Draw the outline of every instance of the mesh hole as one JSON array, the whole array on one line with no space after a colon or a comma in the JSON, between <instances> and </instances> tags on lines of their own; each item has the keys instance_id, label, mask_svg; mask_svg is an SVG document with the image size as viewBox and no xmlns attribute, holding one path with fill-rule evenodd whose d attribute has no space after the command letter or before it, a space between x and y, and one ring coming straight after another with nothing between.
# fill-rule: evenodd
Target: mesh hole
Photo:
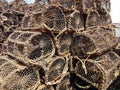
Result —
<instances>
[{"instance_id":1,"label":"mesh hole","mask_svg":"<svg viewBox=\"0 0 120 90\"><path fill-rule=\"evenodd\" d=\"M19 53L23 55L24 53L24 45L20 44L15 45L17 46L17 51L18 49Z\"/></svg>"},{"instance_id":2,"label":"mesh hole","mask_svg":"<svg viewBox=\"0 0 120 90\"><path fill-rule=\"evenodd\" d=\"M0 66L7 62L7 60L0 58Z\"/></svg>"}]
</instances>

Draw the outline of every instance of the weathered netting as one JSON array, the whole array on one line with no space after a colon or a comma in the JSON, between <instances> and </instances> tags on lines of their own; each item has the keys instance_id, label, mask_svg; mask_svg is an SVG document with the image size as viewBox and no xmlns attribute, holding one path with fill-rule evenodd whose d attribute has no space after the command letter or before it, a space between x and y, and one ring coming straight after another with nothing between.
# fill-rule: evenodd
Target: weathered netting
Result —
<instances>
[{"instance_id":1,"label":"weathered netting","mask_svg":"<svg viewBox=\"0 0 120 90\"><path fill-rule=\"evenodd\" d=\"M48 65L48 67L46 68L48 68L46 72L46 84L51 85L53 85L60 82L64 76L68 69L68 62L67 58L61 57L57 56L59 57L53 57Z\"/></svg>"},{"instance_id":2,"label":"weathered netting","mask_svg":"<svg viewBox=\"0 0 120 90\"><path fill-rule=\"evenodd\" d=\"M84 22L82 14L78 11L73 12L70 16L70 19L68 28L73 29L71 30L79 31L84 29Z\"/></svg>"},{"instance_id":3,"label":"weathered netting","mask_svg":"<svg viewBox=\"0 0 120 90\"><path fill-rule=\"evenodd\" d=\"M87 16L85 24L86 28L87 29L92 28L96 28L94 27L98 28L100 23L100 16L97 11L93 10L89 10L87 13Z\"/></svg>"},{"instance_id":4,"label":"weathered netting","mask_svg":"<svg viewBox=\"0 0 120 90\"><path fill-rule=\"evenodd\" d=\"M36 90L55 90L53 86L40 85Z\"/></svg>"},{"instance_id":5,"label":"weathered netting","mask_svg":"<svg viewBox=\"0 0 120 90\"><path fill-rule=\"evenodd\" d=\"M22 29L29 29L30 25L29 25L31 17L31 15L27 15L23 17L25 18L22 19L22 24L21 25Z\"/></svg>"},{"instance_id":6,"label":"weathered netting","mask_svg":"<svg viewBox=\"0 0 120 90\"><path fill-rule=\"evenodd\" d=\"M70 47L71 51L71 53L73 56L77 56L81 58L86 58L88 55L88 53L93 52L97 49L96 48L94 41L89 37L88 36L83 34L75 33L77 35L74 35L73 40L71 43Z\"/></svg>"},{"instance_id":7,"label":"weathered netting","mask_svg":"<svg viewBox=\"0 0 120 90\"><path fill-rule=\"evenodd\" d=\"M57 6L51 6L49 7L45 10L43 17L44 19L44 25L48 30L52 30L56 32L64 30L66 27L65 25L67 24L65 24L66 22L64 14L61 9Z\"/></svg>"},{"instance_id":8,"label":"weathered netting","mask_svg":"<svg viewBox=\"0 0 120 90\"><path fill-rule=\"evenodd\" d=\"M38 72L37 71L30 68L25 68L20 70L19 70L13 73L8 77L6 78L2 87L3 87L3 90L19 90L17 89L22 90L29 90L27 89L31 90L29 89L33 90L31 89L37 86L35 86L40 79L39 78Z\"/></svg>"},{"instance_id":9,"label":"weathered netting","mask_svg":"<svg viewBox=\"0 0 120 90\"><path fill-rule=\"evenodd\" d=\"M26 63L30 61L30 62L34 61L32 62L36 62L36 60L38 61L43 58L50 56L52 56L54 53L55 48L54 50L54 48L52 36L50 34L37 32L21 31L16 31L12 33L8 38L8 39L5 43L5 44L7 47L7 52L5 52L5 53L17 58L21 60L19 61L25 62L26 62Z\"/></svg>"},{"instance_id":10,"label":"weathered netting","mask_svg":"<svg viewBox=\"0 0 120 90\"><path fill-rule=\"evenodd\" d=\"M72 90L72 89L70 85L70 74L68 72L62 80L60 84L59 82L56 87L56 90Z\"/></svg>"},{"instance_id":11,"label":"weathered netting","mask_svg":"<svg viewBox=\"0 0 120 90\"><path fill-rule=\"evenodd\" d=\"M72 33L71 33L67 31L66 31L61 34L57 36L57 42L58 54L61 55L66 55L70 53L70 47L72 40Z\"/></svg>"},{"instance_id":12,"label":"weathered netting","mask_svg":"<svg viewBox=\"0 0 120 90\"><path fill-rule=\"evenodd\" d=\"M107 88L119 74L119 71L117 67L120 63L119 58L119 56L113 52L110 52L106 53L106 54L102 56L97 58L98 59L93 60L89 60L89 59L84 62L83 63L81 59L77 64L75 69L76 69L75 71L76 75L89 83L96 87L100 90L102 89L103 90L103 89L106 90Z\"/></svg>"}]
</instances>

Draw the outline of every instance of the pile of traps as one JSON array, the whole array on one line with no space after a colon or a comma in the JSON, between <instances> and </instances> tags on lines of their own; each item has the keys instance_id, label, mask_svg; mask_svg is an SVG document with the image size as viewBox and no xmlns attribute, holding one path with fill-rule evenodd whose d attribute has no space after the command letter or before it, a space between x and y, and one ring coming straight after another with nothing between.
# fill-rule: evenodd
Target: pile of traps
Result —
<instances>
[{"instance_id":1,"label":"pile of traps","mask_svg":"<svg viewBox=\"0 0 120 90\"><path fill-rule=\"evenodd\" d=\"M0 2L0 10L1 8L0 17L0 51L0 90L111 90L115 89L116 90L120 89L119 85L120 77L120 38L116 36L116 29L112 23L110 14L111 8L111 4L109 0L35 0L35 2L31 4L27 4L24 0L15 0L9 4L4 0Z\"/></svg>"}]
</instances>

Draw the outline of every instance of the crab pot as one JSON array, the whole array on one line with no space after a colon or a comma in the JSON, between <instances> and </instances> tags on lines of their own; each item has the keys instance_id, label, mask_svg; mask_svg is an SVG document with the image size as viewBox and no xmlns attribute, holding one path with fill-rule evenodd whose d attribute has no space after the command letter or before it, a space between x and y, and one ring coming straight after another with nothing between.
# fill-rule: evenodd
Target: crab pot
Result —
<instances>
[{"instance_id":1,"label":"crab pot","mask_svg":"<svg viewBox=\"0 0 120 90\"><path fill-rule=\"evenodd\" d=\"M13 72L10 76L6 78L2 86L3 90L19 90L17 89L22 90L33 90L38 86L36 86L39 81L39 84L41 84L39 80L40 80L39 75L37 71L30 68L27 68L25 67L21 69L16 71L17 72Z\"/></svg>"},{"instance_id":2,"label":"crab pot","mask_svg":"<svg viewBox=\"0 0 120 90\"><path fill-rule=\"evenodd\" d=\"M72 87L69 85L71 85L70 80L70 75L71 74L67 73L60 83L57 84L56 89L57 90L72 90Z\"/></svg>"},{"instance_id":3,"label":"crab pot","mask_svg":"<svg viewBox=\"0 0 120 90\"><path fill-rule=\"evenodd\" d=\"M66 25L65 15L64 14L60 8L61 7L55 6L48 6L50 7L46 8L45 12L43 13L44 27L45 27L49 30L52 30L54 32L59 32L65 29L66 28L65 24Z\"/></svg>"},{"instance_id":4,"label":"crab pot","mask_svg":"<svg viewBox=\"0 0 120 90\"><path fill-rule=\"evenodd\" d=\"M89 60L91 59L86 60L84 63L81 61L78 62L76 66L75 71L76 75L84 80L94 86L100 90L106 90L109 85L114 81L119 74L120 70L120 68L117 67L120 65L120 61L119 56L115 53L111 51L99 57L94 60Z\"/></svg>"},{"instance_id":5,"label":"crab pot","mask_svg":"<svg viewBox=\"0 0 120 90\"><path fill-rule=\"evenodd\" d=\"M72 56L78 56L80 58L84 58L88 57L89 53L92 53L96 51L96 47L94 42L91 38L84 34L80 33L74 33L74 36L70 46L70 51Z\"/></svg>"},{"instance_id":6,"label":"crab pot","mask_svg":"<svg viewBox=\"0 0 120 90\"><path fill-rule=\"evenodd\" d=\"M100 26L103 27L110 27L108 26L112 25L112 20L110 15L108 14L104 14L106 15L100 15Z\"/></svg>"},{"instance_id":7,"label":"crab pot","mask_svg":"<svg viewBox=\"0 0 120 90\"><path fill-rule=\"evenodd\" d=\"M54 57L50 60L52 61L49 61L47 68L45 78L46 76L46 81L45 79L46 85L53 85L61 82L61 81L64 77L68 70L68 59L63 57L55 56L57 57Z\"/></svg>"},{"instance_id":8,"label":"crab pot","mask_svg":"<svg viewBox=\"0 0 120 90\"><path fill-rule=\"evenodd\" d=\"M100 28L99 31L99 32L102 36L103 37L104 37L105 42L106 40L107 46L113 46L116 42L117 44L117 40L115 36L115 30L113 29L104 28Z\"/></svg>"},{"instance_id":9,"label":"crab pot","mask_svg":"<svg viewBox=\"0 0 120 90\"><path fill-rule=\"evenodd\" d=\"M49 34L37 32L21 31L16 31L14 32L9 36L7 41L5 43L7 48L7 52L5 52L5 53L14 57L25 63L35 63L39 64L36 62L41 60L41 59L49 57L53 55L55 50L53 43L52 36Z\"/></svg>"},{"instance_id":10,"label":"crab pot","mask_svg":"<svg viewBox=\"0 0 120 90\"><path fill-rule=\"evenodd\" d=\"M85 23L85 27L86 29L93 28L98 28L100 24L100 17L99 13L95 10L88 10L86 14L87 14L87 17Z\"/></svg>"},{"instance_id":11,"label":"crab pot","mask_svg":"<svg viewBox=\"0 0 120 90\"><path fill-rule=\"evenodd\" d=\"M30 22L32 15L25 15L22 20L22 21L21 25L23 30L28 30L30 27Z\"/></svg>"},{"instance_id":12,"label":"crab pot","mask_svg":"<svg viewBox=\"0 0 120 90\"><path fill-rule=\"evenodd\" d=\"M57 36L57 42L58 54L61 55L68 55L70 52L70 45L72 41L72 33L71 33L67 31L66 31L61 34Z\"/></svg>"},{"instance_id":13,"label":"crab pot","mask_svg":"<svg viewBox=\"0 0 120 90\"><path fill-rule=\"evenodd\" d=\"M84 22L82 14L78 11L73 12L70 16L70 22L69 20L70 25L67 27L69 28L76 31L84 30Z\"/></svg>"}]
</instances>

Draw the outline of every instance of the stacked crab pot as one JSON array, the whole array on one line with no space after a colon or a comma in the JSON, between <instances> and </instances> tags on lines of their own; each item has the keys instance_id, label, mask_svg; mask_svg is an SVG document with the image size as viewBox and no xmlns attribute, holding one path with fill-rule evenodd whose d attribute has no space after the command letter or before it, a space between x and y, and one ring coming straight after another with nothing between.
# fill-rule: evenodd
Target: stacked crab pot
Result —
<instances>
[{"instance_id":1,"label":"stacked crab pot","mask_svg":"<svg viewBox=\"0 0 120 90\"><path fill-rule=\"evenodd\" d=\"M111 6L109 0L37 0L32 4L27 4L22 0L15 0L7 6L12 13L2 13L0 20L5 20L4 22L5 25L0 26L1 34L5 32L3 26L8 25L13 27L9 35L7 35L7 39L4 40L1 45L2 49L0 60L0 89L3 90L63 90L104 90L111 89L116 86L116 79L118 80L119 75L120 71L120 59L118 51L118 48L116 52L116 47L119 47L118 41L115 36L115 31L112 26L112 23L110 13ZM0 36L0 40L4 39ZM6 19L10 18L10 20L6 20ZM18 7L15 6L18 4ZM25 14L25 10L27 11Z\"/></svg>"}]
</instances>

